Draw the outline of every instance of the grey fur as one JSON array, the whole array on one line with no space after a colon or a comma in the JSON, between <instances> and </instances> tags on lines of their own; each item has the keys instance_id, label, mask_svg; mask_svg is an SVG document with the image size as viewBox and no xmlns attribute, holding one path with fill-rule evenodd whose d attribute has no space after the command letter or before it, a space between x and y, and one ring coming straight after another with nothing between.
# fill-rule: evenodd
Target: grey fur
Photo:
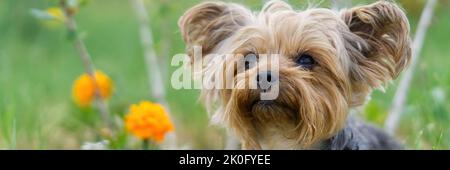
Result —
<instances>
[{"instance_id":1,"label":"grey fur","mask_svg":"<svg viewBox=\"0 0 450 170\"><path fill-rule=\"evenodd\" d=\"M319 149L330 150L397 150L404 149L402 145L399 143L392 137L380 129L373 126L355 117L350 117L346 124L346 127L333 137L321 143Z\"/></svg>"}]
</instances>

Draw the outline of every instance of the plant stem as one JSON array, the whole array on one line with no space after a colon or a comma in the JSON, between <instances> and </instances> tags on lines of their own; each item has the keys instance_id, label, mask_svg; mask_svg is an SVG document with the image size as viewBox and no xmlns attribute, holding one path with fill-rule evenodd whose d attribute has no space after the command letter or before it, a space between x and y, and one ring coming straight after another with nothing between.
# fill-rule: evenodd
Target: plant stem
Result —
<instances>
[{"instance_id":1,"label":"plant stem","mask_svg":"<svg viewBox=\"0 0 450 170\"><path fill-rule=\"evenodd\" d=\"M144 139L142 142L142 149L144 150L148 150L149 148L149 140L148 139Z\"/></svg>"},{"instance_id":2,"label":"plant stem","mask_svg":"<svg viewBox=\"0 0 450 170\"><path fill-rule=\"evenodd\" d=\"M104 123L106 123L107 127L111 130L113 129L113 125L109 118L110 114L106 102L102 98L100 92L95 76L95 68L90 55L84 43L78 35L77 30L76 22L74 18L73 12L64 0L61 0L60 3L63 11L65 15L65 23L72 41L75 48L76 49L83 64L85 71L89 76L94 85L95 93L95 99L96 105L99 110Z\"/></svg>"},{"instance_id":3,"label":"plant stem","mask_svg":"<svg viewBox=\"0 0 450 170\"><path fill-rule=\"evenodd\" d=\"M419 59L422 47L425 39L426 33L431 21L434 14L434 9L437 3L437 0L428 0L421 15L412 46L412 53L410 69L406 70L399 84L393 100L391 108L387 118L385 122L385 128L388 133L394 134L398 126L400 119L401 115L403 112L405 105L408 93L416 66Z\"/></svg>"},{"instance_id":4,"label":"plant stem","mask_svg":"<svg viewBox=\"0 0 450 170\"><path fill-rule=\"evenodd\" d=\"M331 3L331 9L335 10L337 11L350 5L351 4L351 0L332 0Z\"/></svg>"},{"instance_id":5,"label":"plant stem","mask_svg":"<svg viewBox=\"0 0 450 170\"><path fill-rule=\"evenodd\" d=\"M144 50L145 64L146 62L148 80L151 91L150 95L165 107L171 121L176 125L173 118L170 114L171 113L169 107L168 103L165 98L166 97L165 90L164 82L162 78L162 73L158 64L158 60L156 56L156 53L153 47L153 38L149 20L148 15L144 2L141 0L132 0L132 4L140 25L140 36L142 47ZM168 149L176 149L176 135L172 132L167 135L166 141Z\"/></svg>"}]
</instances>

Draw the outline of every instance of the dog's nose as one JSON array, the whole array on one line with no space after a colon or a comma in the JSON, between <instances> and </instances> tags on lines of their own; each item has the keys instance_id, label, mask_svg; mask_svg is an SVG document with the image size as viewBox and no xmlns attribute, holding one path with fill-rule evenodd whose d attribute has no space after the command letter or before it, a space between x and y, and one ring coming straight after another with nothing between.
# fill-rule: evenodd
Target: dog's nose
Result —
<instances>
[{"instance_id":1,"label":"dog's nose","mask_svg":"<svg viewBox=\"0 0 450 170\"><path fill-rule=\"evenodd\" d=\"M276 75L275 75L270 71L266 71L264 72L260 72L256 77L257 84L259 89L266 89L271 88L269 87L278 80Z\"/></svg>"}]
</instances>

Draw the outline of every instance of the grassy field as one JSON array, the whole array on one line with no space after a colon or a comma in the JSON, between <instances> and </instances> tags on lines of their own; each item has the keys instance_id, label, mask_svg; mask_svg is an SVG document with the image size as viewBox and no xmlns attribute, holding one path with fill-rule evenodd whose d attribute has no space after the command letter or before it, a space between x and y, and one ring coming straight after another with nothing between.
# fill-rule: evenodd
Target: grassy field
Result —
<instances>
[{"instance_id":1,"label":"grassy field","mask_svg":"<svg viewBox=\"0 0 450 170\"><path fill-rule=\"evenodd\" d=\"M67 39L67 33L63 25L50 25L43 23L29 14L32 8L43 9L55 5L54 1L46 0L31 1L3 0L0 3L0 149L79 149L84 142L92 142L101 140L101 127L98 123L100 119L95 109L80 109L73 103L71 93L73 81L83 72L82 65L72 45ZM138 23L130 3L123 0L109 0L107 4L103 1L91 0L87 6L81 8L76 18L97 69L102 70L110 76L115 85L115 92L108 104L116 122L120 123L130 104L145 100L151 100L139 36ZM450 149L450 103L448 97L450 93L450 4L448 0L441 0L428 33L421 60L415 73L408 99L406 112L402 117L398 136L410 149ZM191 0L181 1L169 0L148 0L147 4L157 53L165 70L167 97L173 115L177 123L176 131L180 145L190 149L220 149L223 145L223 129L209 125L207 113L197 101L199 90L173 90L170 85L170 74L175 68L168 66L172 55L184 52L184 48L176 22L184 11L199 1ZM365 108L364 116L370 121L379 125L383 124L395 91L397 82L392 84L386 93L374 92L372 99ZM120 137L113 142L114 149L135 149L140 141L120 130ZM422 0L414 3L409 0L403 0L414 30L420 14ZM260 0L244 1L237 1L248 5L254 9L259 9L262 4ZM290 0L298 9L306 3Z\"/></svg>"}]
</instances>

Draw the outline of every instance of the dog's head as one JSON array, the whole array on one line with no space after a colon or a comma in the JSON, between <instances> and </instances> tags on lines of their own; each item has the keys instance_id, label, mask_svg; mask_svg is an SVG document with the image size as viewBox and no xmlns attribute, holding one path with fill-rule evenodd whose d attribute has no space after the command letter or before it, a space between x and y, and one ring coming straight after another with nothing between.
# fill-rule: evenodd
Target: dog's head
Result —
<instances>
[{"instance_id":1,"label":"dog's head","mask_svg":"<svg viewBox=\"0 0 450 170\"><path fill-rule=\"evenodd\" d=\"M350 108L362 105L371 91L376 88L382 88L390 81L396 78L408 63L411 54L408 21L403 11L395 3L383 1L338 12L327 9L318 8L296 11L284 1L274 0L267 3L260 12L254 13L244 7L234 3L212 2L205 2L190 9L179 19L179 26L189 55L194 56L194 46L201 46L202 57L205 66L203 71L205 82L213 82L221 84L233 84L234 88L215 88L202 90L203 100L207 106L216 110L213 118L223 123L241 138L245 147L251 149L260 148L258 141L266 127L277 127L284 132L284 136L296 140L298 144L306 148L335 134L345 123L347 114ZM274 86L279 91L276 98L269 100L261 99L261 92L272 91ZM227 74L217 79L217 74ZM275 56L276 64L271 62ZM257 85L251 89L252 83ZM261 67L268 64L271 67ZM268 82L270 86L264 86Z\"/></svg>"}]
</instances>

